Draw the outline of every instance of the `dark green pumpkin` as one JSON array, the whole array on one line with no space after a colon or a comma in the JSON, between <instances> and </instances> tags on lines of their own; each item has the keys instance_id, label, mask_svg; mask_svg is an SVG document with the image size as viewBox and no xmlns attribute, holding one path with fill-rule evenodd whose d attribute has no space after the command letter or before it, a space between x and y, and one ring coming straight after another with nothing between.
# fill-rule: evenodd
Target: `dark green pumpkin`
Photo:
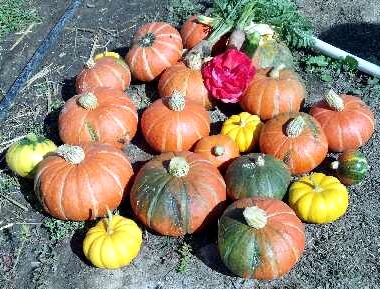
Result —
<instances>
[{"instance_id":1,"label":"dark green pumpkin","mask_svg":"<svg viewBox=\"0 0 380 289\"><path fill-rule=\"evenodd\" d=\"M304 250L305 242L304 226L291 208L283 202L279 200L271 198L261 198L256 197L240 199L236 201L227 208L219 220L218 229L218 247L221 258L224 264L235 274L244 278L266 279L266 280L280 277L287 273L295 264L301 256ZM250 213L246 214L247 208L251 209ZM255 211L252 215L252 209Z\"/></svg>"},{"instance_id":2,"label":"dark green pumpkin","mask_svg":"<svg viewBox=\"0 0 380 289\"><path fill-rule=\"evenodd\" d=\"M216 221L222 212L226 198L226 190L224 180L217 168L208 160L199 154L190 152L185 152L173 153L169 152L156 156L142 167L136 177L131 191L130 198L132 208L137 217L147 226L159 233L164 235L177 236L181 236L199 231L211 222Z\"/></svg>"},{"instance_id":3,"label":"dark green pumpkin","mask_svg":"<svg viewBox=\"0 0 380 289\"><path fill-rule=\"evenodd\" d=\"M361 152L354 150L349 150L344 152L339 156L338 160L332 163L331 167L336 170L336 175L341 182L346 185L350 185L360 183L364 178L369 168L368 163L365 157Z\"/></svg>"},{"instance_id":4,"label":"dark green pumpkin","mask_svg":"<svg viewBox=\"0 0 380 289\"><path fill-rule=\"evenodd\" d=\"M234 160L229 166L226 172L225 178L227 189L227 195L234 200L248 197L261 196L282 199L286 192L291 179L291 175L289 169L285 163L269 155L255 153L251 153L240 157Z\"/></svg>"}]
</instances>

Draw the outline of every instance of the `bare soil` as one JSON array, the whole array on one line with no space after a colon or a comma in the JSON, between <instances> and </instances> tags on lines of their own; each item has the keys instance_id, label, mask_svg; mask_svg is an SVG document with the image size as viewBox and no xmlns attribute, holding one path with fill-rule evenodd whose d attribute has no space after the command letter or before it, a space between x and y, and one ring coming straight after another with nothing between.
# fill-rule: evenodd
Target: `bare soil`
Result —
<instances>
[{"instance_id":1,"label":"bare soil","mask_svg":"<svg viewBox=\"0 0 380 289\"><path fill-rule=\"evenodd\" d=\"M380 241L380 196L378 192L380 167L380 158L376 148L379 144L379 128L377 124L374 136L361 150L367 157L371 168L364 182L350 188L350 203L348 211L342 218L332 224L320 225L306 224L306 247L304 255L290 273L280 279L272 281L245 280L234 276L221 264L216 245L216 225L204 233L179 239L161 236L144 229L144 243L140 254L130 266L116 270L103 270L92 267L84 258L80 248L86 229L73 230L70 236L59 241L50 240L47 232L39 223L49 218L39 207L32 190L32 182L25 180L8 181L13 178L2 160L0 168L0 226L11 223L38 223L24 226L16 225L0 231L0 288L114 289L158 289L259 288L272 289L276 288L319 289L329 288L340 289L380 289L380 268L379 263ZM152 19L166 19L166 1L138 0L100 0L96 1L85 1L72 22L68 24L55 47L50 50L38 72L46 67L50 69L46 76L35 81L22 91L0 128L0 143L25 134L31 130L42 131L58 143L55 124L57 114L62 103L73 95L73 80L89 56L95 35L99 35L98 52L106 49L119 51L123 56L127 51L132 35L141 24ZM377 0L366 1L296 0L300 8L315 24L317 33L321 38L368 59L379 62L380 56L375 39L379 40L380 4ZM69 1L36 1L43 14L43 23L20 44L18 53L3 52L0 62L0 87L6 90L22 67ZM322 82L317 76L305 71L301 60L299 70L306 83L308 94L305 110L332 85L339 92L353 91L359 87L357 80L341 74L330 83ZM156 96L156 83L146 84L134 83L127 91L142 111ZM143 162L151 158L152 152L144 142L141 135L137 135L126 149L136 172ZM376 119L380 120L380 88L360 88L359 94L375 113ZM180 256L177 249L184 240L192 246L193 251L188 270L183 273L177 272ZM214 132L218 132L222 119L239 109L220 105L210 112ZM13 44L17 36L11 34L1 45L4 51ZM128 204L123 204L120 209L123 215L133 217L128 209ZM26 210L4 199L4 194L24 206ZM301 59L305 52L296 52L297 59ZM17 54L22 56L23 60L17 58ZM356 37L362 39L355 42Z\"/></svg>"}]
</instances>

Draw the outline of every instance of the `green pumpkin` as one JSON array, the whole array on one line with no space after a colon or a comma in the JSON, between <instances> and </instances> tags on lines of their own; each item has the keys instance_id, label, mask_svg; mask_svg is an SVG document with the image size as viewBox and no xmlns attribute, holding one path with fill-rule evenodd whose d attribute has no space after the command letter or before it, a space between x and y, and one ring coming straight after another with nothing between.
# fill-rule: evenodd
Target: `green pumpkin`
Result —
<instances>
[{"instance_id":1,"label":"green pumpkin","mask_svg":"<svg viewBox=\"0 0 380 289\"><path fill-rule=\"evenodd\" d=\"M343 184L348 185L357 184L361 182L364 178L369 168L368 163L365 157L361 152L354 150L349 150L342 153L339 157L337 161L332 162L331 167L336 170L336 176Z\"/></svg>"},{"instance_id":2,"label":"green pumpkin","mask_svg":"<svg viewBox=\"0 0 380 289\"><path fill-rule=\"evenodd\" d=\"M289 169L285 163L269 155L255 153L251 153L240 157L234 160L227 169L225 177L227 189L227 195L234 200L249 197L259 196L266 197L270 197L278 199L282 199L286 192L291 179L291 175Z\"/></svg>"},{"instance_id":3,"label":"green pumpkin","mask_svg":"<svg viewBox=\"0 0 380 289\"><path fill-rule=\"evenodd\" d=\"M6 161L9 168L14 172L20 176L28 178L33 178L38 164L43 160L44 156L50 152L55 151L57 147L52 141L42 136L38 136L33 133L30 133L24 138L20 140L15 143L7 150L6 157Z\"/></svg>"}]
</instances>

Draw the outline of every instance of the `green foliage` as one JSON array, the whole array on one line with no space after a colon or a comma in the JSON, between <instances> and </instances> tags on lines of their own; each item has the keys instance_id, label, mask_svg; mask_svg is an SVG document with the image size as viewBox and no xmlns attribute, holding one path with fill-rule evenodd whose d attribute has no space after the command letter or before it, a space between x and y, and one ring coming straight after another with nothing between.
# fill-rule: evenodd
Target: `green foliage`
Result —
<instances>
[{"instance_id":1,"label":"green foliage","mask_svg":"<svg viewBox=\"0 0 380 289\"><path fill-rule=\"evenodd\" d=\"M187 271L188 269L188 268L192 254L192 249L190 245L188 243L184 242L183 242L178 250L178 254L179 253L181 258L180 261L177 271L182 273Z\"/></svg>"},{"instance_id":2,"label":"green foliage","mask_svg":"<svg viewBox=\"0 0 380 289\"><path fill-rule=\"evenodd\" d=\"M84 228L85 222L64 221L52 218L45 218L43 221L42 226L47 229L50 239L54 241L58 241L63 239L66 238L71 237L76 230Z\"/></svg>"},{"instance_id":3,"label":"green foliage","mask_svg":"<svg viewBox=\"0 0 380 289\"><path fill-rule=\"evenodd\" d=\"M38 21L39 17L37 15L35 10L31 10L25 7L25 0L0 0L0 40L7 34L11 32L19 31L21 29L26 27L26 25L34 21Z\"/></svg>"},{"instance_id":4,"label":"green foliage","mask_svg":"<svg viewBox=\"0 0 380 289\"><path fill-rule=\"evenodd\" d=\"M342 73L347 73L350 78L354 77L357 71L358 63L356 59L350 56L337 60L331 58L323 55L317 55L315 56L311 56L307 58L304 62L306 71L318 75L322 81L327 82L331 82L338 77Z\"/></svg>"},{"instance_id":5,"label":"green foliage","mask_svg":"<svg viewBox=\"0 0 380 289\"><path fill-rule=\"evenodd\" d=\"M168 5L166 8L168 12L164 20L174 25L175 26L179 27L189 16L203 12L205 8L205 6L196 1L188 0L170 0L168 1Z\"/></svg>"}]
</instances>

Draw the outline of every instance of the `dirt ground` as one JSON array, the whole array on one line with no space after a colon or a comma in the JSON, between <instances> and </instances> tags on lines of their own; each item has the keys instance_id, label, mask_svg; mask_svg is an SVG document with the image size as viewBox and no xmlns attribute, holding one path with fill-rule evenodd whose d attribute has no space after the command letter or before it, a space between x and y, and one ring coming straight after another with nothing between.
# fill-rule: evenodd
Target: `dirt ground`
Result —
<instances>
[{"instance_id":1,"label":"dirt ground","mask_svg":"<svg viewBox=\"0 0 380 289\"><path fill-rule=\"evenodd\" d=\"M299 71L307 86L308 96L305 108L322 96L324 91L332 86L339 92L357 91L376 114L377 126L373 137L361 150L367 157L371 168L363 184L350 187L350 205L346 215L334 223L323 225L306 224L306 247L304 255L290 273L280 279L272 281L245 280L234 276L224 267L218 255L216 244L216 226L204 233L179 239L160 236L144 229L144 243L140 254L130 266L116 270L103 270L92 267L85 259L81 251L81 244L85 229L73 229L68 237L55 241L40 224L51 219L43 213L32 193L32 182L13 178L2 158L0 169L0 226L11 223L28 223L24 225L15 225L0 232L0 288L103 289L206 289L210 288L321 289L373 289L380 288L380 197L379 190L380 158L376 148L379 144L380 86L363 87L346 75L338 75L329 83L323 82L314 74L306 71L300 61ZM149 19L167 19L166 1L138 0L100 0L96 1L84 1L76 16L67 26L56 44L49 52L36 72L48 67L46 75L29 84L18 97L7 118L0 125L0 144L33 130L42 131L58 143L55 124L57 113L63 102L73 95L73 79L89 56L95 35L99 35L98 52L107 48L125 54L134 31ZM378 44L380 25L380 1L373 0L369 1L297 0L300 9L315 24L317 34L323 39L380 64ZM35 1L36 5L43 5L43 23L17 48L22 60L7 51L17 38L15 34L10 35L0 44L2 48L0 60L0 88L6 91L22 67L69 1ZM135 83L127 91L141 111L156 97L156 83L147 84ZM143 162L152 157L152 152L143 141L141 135L137 135L126 149L136 172ZM176 270L181 259L178 249L184 241L190 244L193 252L186 272L181 273ZM232 111L220 106L210 112L215 133L219 131L221 121ZM127 205L123 205L120 210L124 215L131 216ZM2 195L6 195L17 203L8 201ZM297 52L295 57L302 58L303 52Z\"/></svg>"}]
</instances>

